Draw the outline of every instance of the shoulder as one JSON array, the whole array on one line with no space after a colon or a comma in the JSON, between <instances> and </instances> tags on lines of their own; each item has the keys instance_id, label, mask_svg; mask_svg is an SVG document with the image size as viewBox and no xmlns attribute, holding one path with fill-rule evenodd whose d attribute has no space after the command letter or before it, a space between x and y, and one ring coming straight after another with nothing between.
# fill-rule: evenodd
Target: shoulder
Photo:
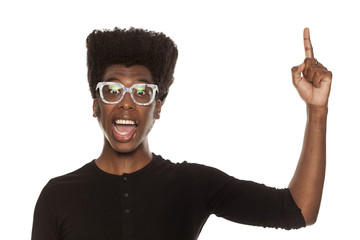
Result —
<instances>
[{"instance_id":1,"label":"shoulder","mask_svg":"<svg viewBox=\"0 0 360 240\"><path fill-rule=\"evenodd\" d=\"M91 161L80 168L76 170L66 174L50 179L43 189L42 194L43 195L50 195L54 194L58 195L62 193L65 189L66 190L76 189L87 182L91 181L92 179L95 180L97 175L96 170L94 166L94 161Z\"/></svg>"},{"instance_id":2,"label":"shoulder","mask_svg":"<svg viewBox=\"0 0 360 240\"><path fill-rule=\"evenodd\" d=\"M55 183L60 182L73 181L82 178L90 177L93 176L96 171L95 167L95 163L94 160L84 165L78 169L69 173L53 178L49 181Z\"/></svg>"},{"instance_id":3,"label":"shoulder","mask_svg":"<svg viewBox=\"0 0 360 240\"><path fill-rule=\"evenodd\" d=\"M165 170L168 174L179 174L186 175L193 180L198 181L207 181L212 180L217 181L222 178L223 180L231 178L229 175L218 169L213 167L202 164L196 163L192 163L185 160L179 163L175 163L167 159L165 159L160 155L155 155L156 163L159 169Z\"/></svg>"}]
</instances>

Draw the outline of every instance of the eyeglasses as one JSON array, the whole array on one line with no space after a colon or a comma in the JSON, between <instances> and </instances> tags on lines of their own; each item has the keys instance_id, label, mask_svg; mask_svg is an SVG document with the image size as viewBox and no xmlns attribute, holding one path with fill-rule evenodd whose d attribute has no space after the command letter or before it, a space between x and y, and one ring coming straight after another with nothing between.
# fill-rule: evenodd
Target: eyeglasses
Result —
<instances>
[{"instance_id":1,"label":"eyeglasses","mask_svg":"<svg viewBox=\"0 0 360 240\"><path fill-rule=\"evenodd\" d=\"M99 90L101 98L104 103L111 104L116 104L122 101L123 97L125 96L126 92L130 93L132 100L138 105L144 106L149 105L154 101L156 93L158 89L157 85L153 84L136 84L128 88L123 85L119 83L113 82L99 82L96 87L96 90L100 89Z\"/></svg>"}]
</instances>

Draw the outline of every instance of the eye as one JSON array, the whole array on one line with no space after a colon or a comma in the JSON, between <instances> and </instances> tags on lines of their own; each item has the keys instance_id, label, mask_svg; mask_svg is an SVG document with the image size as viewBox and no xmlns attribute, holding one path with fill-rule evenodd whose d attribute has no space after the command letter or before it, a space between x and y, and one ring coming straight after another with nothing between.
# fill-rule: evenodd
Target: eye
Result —
<instances>
[{"instance_id":1,"label":"eye","mask_svg":"<svg viewBox=\"0 0 360 240\"><path fill-rule=\"evenodd\" d=\"M117 94L120 93L120 92L122 88L121 86L117 85L108 85L109 87L109 92L113 94Z\"/></svg>"},{"instance_id":2,"label":"eye","mask_svg":"<svg viewBox=\"0 0 360 240\"><path fill-rule=\"evenodd\" d=\"M138 95L146 95L146 90L145 92L146 87L143 85L139 85L141 86L136 86L135 88L137 96Z\"/></svg>"}]
</instances>

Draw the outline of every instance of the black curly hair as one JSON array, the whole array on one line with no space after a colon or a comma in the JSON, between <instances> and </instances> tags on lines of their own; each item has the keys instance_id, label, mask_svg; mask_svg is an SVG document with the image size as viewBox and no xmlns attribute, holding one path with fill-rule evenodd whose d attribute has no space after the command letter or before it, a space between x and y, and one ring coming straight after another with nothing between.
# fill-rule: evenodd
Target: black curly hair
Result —
<instances>
[{"instance_id":1,"label":"black curly hair","mask_svg":"<svg viewBox=\"0 0 360 240\"><path fill-rule=\"evenodd\" d=\"M170 87L174 80L173 75L178 55L178 51L174 42L163 33L134 28L124 29L114 28L114 30L95 30L86 38L87 54L88 81L92 97L96 98L96 84L101 81L107 67L116 64L123 64L129 67L133 65L143 65L149 69L156 84L158 85L159 91L157 98L164 102Z\"/></svg>"}]
</instances>

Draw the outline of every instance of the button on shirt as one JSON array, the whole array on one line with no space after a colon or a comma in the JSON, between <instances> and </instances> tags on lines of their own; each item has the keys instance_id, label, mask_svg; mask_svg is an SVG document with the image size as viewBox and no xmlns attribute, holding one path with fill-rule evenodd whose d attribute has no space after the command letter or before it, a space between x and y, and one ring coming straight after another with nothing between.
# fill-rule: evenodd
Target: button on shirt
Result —
<instances>
[{"instance_id":1,"label":"button on shirt","mask_svg":"<svg viewBox=\"0 0 360 240\"><path fill-rule=\"evenodd\" d=\"M76 240L80 239L95 240L117 240L121 239L146 240L189 240L197 239L204 224L211 214L239 223L260 226L290 229L304 227L305 223L301 211L294 202L288 189L277 189L268 187L262 184L235 179L217 169L198 164L186 163L173 163L153 153L153 159L149 164L139 171L121 176L109 174L99 169L93 161L72 173L50 180L41 193L35 209L32 236L32 240Z\"/></svg>"}]
</instances>

